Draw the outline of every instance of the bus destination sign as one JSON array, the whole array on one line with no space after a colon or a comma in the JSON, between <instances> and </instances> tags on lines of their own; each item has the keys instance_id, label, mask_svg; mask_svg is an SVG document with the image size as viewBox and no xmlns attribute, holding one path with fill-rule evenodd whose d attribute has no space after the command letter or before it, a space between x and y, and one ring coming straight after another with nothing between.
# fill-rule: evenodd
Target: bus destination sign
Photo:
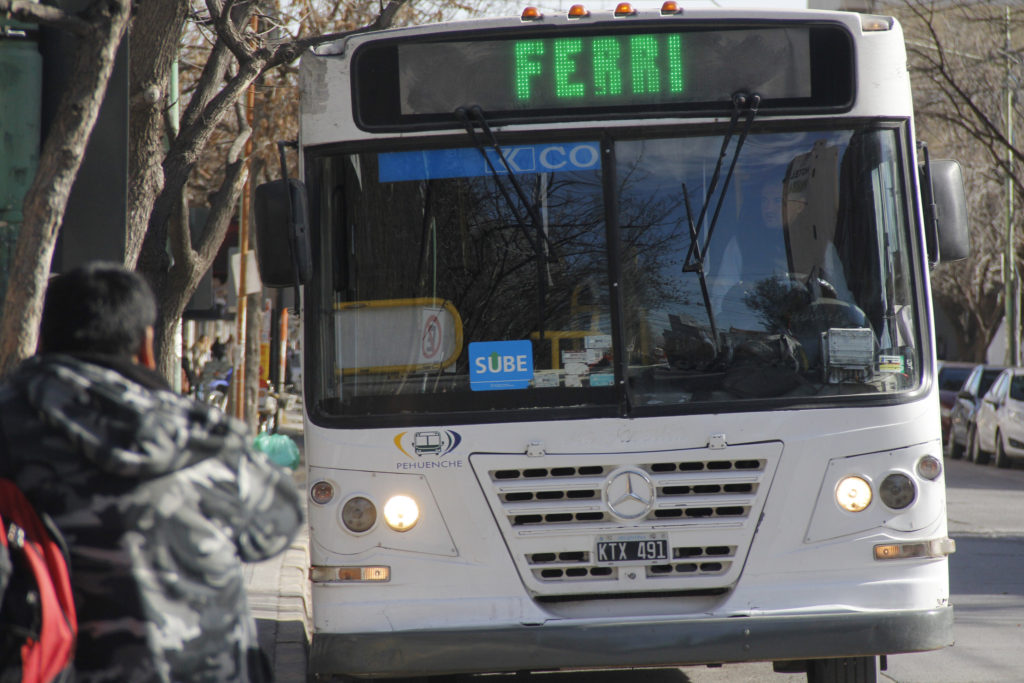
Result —
<instances>
[{"instance_id":1,"label":"bus destination sign","mask_svg":"<svg viewBox=\"0 0 1024 683\"><path fill-rule=\"evenodd\" d=\"M844 30L835 26L771 25L762 27L671 30L563 32L510 38L508 34L456 40L448 36L417 42L371 44L360 49L354 61L357 120L366 127L441 122L457 126L456 109L479 107L490 120L499 121L543 116L624 113L630 116L656 115L660 112L698 112L730 107L734 92L759 93L764 107L836 107L850 104L852 76L852 48Z\"/></svg>"}]
</instances>

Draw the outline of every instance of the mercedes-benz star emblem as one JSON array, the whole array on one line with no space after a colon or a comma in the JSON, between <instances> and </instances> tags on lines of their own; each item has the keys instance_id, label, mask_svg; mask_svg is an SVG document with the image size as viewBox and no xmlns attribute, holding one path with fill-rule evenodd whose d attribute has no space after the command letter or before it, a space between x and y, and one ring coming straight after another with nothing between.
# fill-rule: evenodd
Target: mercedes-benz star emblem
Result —
<instances>
[{"instance_id":1,"label":"mercedes-benz star emblem","mask_svg":"<svg viewBox=\"0 0 1024 683\"><path fill-rule=\"evenodd\" d=\"M617 517L624 520L634 520L645 516L653 506L657 490L646 472L637 468L626 468L615 471L607 480L605 486L605 501L610 512Z\"/></svg>"}]
</instances>

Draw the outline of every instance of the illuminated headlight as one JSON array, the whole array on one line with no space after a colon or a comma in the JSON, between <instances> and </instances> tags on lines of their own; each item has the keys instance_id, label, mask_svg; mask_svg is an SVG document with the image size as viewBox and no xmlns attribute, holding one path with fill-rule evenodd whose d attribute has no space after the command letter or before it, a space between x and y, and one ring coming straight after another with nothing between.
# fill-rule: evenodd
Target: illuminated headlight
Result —
<instances>
[{"instance_id":1,"label":"illuminated headlight","mask_svg":"<svg viewBox=\"0 0 1024 683\"><path fill-rule=\"evenodd\" d=\"M397 531L406 531L414 527L419 518L419 507L411 497L403 495L395 495L385 503L383 511L385 521L390 528Z\"/></svg>"},{"instance_id":2,"label":"illuminated headlight","mask_svg":"<svg viewBox=\"0 0 1024 683\"><path fill-rule=\"evenodd\" d=\"M354 496L344 503L341 512L341 519L346 528L355 533L363 533L375 525L377 518L377 508L368 498L361 496Z\"/></svg>"},{"instance_id":3,"label":"illuminated headlight","mask_svg":"<svg viewBox=\"0 0 1024 683\"><path fill-rule=\"evenodd\" d=\"M904 509L913 503L916 498L916 486L910 477L902 473L892 473L885 477L879 487L879 494L882 501L887 507L897 510Z\"/></svg>"},{"instance_id":4,"label":"illuminated headlight","mask_svg":"<svg viewBox=\"0 0 1024 683\"><path fill-rule=\"evenodd\" d=\"M837 503L842 509L852 512L858 512L867 508L872 499L872 492L869 483L864 479L858 476L846 476L838 483L835 494Z\"/></svg>"}]
</instances>

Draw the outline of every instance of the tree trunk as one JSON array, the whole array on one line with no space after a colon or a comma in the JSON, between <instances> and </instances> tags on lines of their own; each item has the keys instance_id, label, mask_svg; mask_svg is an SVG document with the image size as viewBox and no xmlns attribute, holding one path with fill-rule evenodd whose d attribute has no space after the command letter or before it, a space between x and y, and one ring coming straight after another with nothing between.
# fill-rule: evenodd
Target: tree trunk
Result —
<instances>
[{"instance_id":1,"label":"tree trunk","mask_svg":"<svg viewBox=\"0 0 1024 683\"><path fill-rule=\"evenodd\" d=\"M0 376L5 374L21 361L35 352L45 290L56 240L71 189L106 91L116 54L129 20L129 3L119 0L95 4L88 16L94 21L80 33L71 72L51 127L47 132L35 178L25 198L23 228L18 236L0 323Z\"/></svg>"},{"instance_id":2,"label":"tree trunk","mask_svg":"<svg viewBox=\"0 0 1024 683\"><path fill-rule=\"evenodd\" d=\"M135 268L155 199L163 187L163 166L155 161L163 158L165 140L174 138L176 131L168 123L170 107L177 101L178 93L169 91L171 66L177 58L189 6L187 2L145 2L138 5L132 27L131 40L132 56L130 66L129 192L125 263L130 268Z\"/></svg>"}]
</instances>

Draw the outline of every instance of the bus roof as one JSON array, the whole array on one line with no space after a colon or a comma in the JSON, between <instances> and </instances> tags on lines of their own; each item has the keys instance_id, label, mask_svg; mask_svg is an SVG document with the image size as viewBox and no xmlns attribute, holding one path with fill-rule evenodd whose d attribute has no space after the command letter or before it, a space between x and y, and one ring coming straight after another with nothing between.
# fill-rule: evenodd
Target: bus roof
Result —
<instances>
[{"instance_id":1,"label":"bus roof","mask_svg":"<svg viewBox=\"0 0 1024 683\"><path fill-rule=\"evenodd\" d=\"M487 17L392 28L381 31L354 34L317 46L313 51L319 55L342 54L350 41L374 40L402 35L410 36L442 32L477 31L491 29L506 29L520 27L524 30L534 30L542 26L576 26L582 28L587 26L614 23L618 25L656 20L660 22L677 21L685 23L700 22L783 21L830 21L844 23L852 29L861 29L864 18L881 19L890 28L896 25L896 20L892 17L833 10L778 8L701 7L693 8L688 6L676 14L665 15L658 9L638 9L630 16L616 16L614 9L592 10L589 16L582 18L569 18L567 11L542 13L539 19L525 20L519 16Z\"/></svg>"}]
</instances>

